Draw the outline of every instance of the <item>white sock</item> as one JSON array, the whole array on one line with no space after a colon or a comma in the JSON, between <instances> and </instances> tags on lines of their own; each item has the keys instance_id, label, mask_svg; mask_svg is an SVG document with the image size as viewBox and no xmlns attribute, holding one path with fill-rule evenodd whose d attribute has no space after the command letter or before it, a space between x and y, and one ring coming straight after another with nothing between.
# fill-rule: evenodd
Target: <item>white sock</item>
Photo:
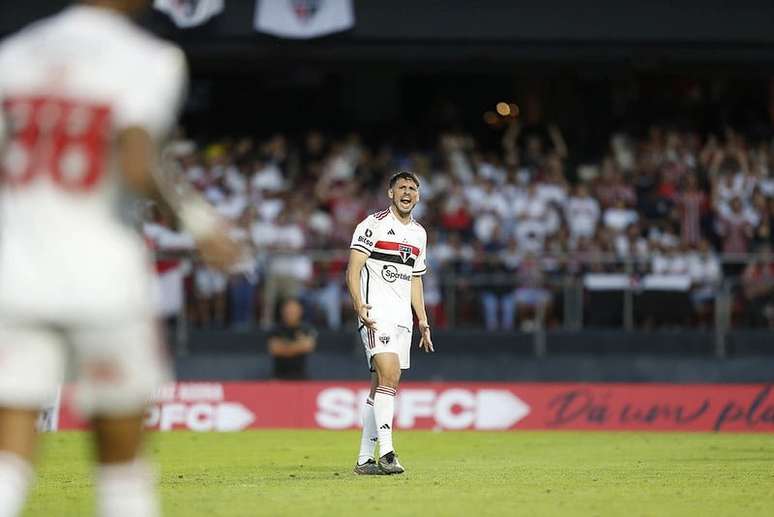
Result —
<instances>
[{"instance_id":1,"label":"white sock","mask_svg":"<svg viewBox=\"0 0 774 517\"><path fill-rule=\"evenodd\" d=\"M20 514L26 498L27 492L33 478L33 469L29 462L15 454L8 452L0 451L0 517L15 517Z\"/></svg>"},{"instance_id":2,"label":"white sock","mask_svg":"<svg viewBox=\"0 0 774 517\"><path fill-rule=\"evenodd\" d=\"M358 464L362 465L370 459L374 459L374 452L378 438L374 410L374 400L369 397L366 401L363 414L363 426L362 430L360 450L358 458Z\"/></svg>"},{"instance_id":3,"label":"white sock","mask_svg":"<svg viewBox=\"0 0 774 517\"><path fill-rule=\"evenodd\" d=\"M374 409L375 421L377 429L380 452L380 457L393 451L392 436L392 428L394 412L394 403L397 392L394 388L379 385L376 389L374 400Z\"/></svg>"},{"instance_id":4,"label":"white sock","mask_svg":"<svg viewBox=\"0 0 774 517\"><path fill-rule=\"evenodd\" d=\"M118 464L102 464L97 467L96 492L97 500L97 515L103 517L132 517L136 516L151 517L160 517L159 503L155 491L155 476L151 468L142 460L137 459L131 462Z\"/></svg>"}]
</instances>

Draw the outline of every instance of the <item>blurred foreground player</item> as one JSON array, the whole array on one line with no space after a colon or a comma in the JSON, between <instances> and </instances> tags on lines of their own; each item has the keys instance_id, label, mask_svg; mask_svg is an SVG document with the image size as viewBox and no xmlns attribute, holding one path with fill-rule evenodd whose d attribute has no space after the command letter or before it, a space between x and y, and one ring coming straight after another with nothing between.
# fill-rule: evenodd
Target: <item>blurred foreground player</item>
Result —
<instances>
[{"instance_id":1,"label":"blurred foreground player","mask_svg":"<svg viewBox=\"0 0 774 517\"><path fill-rule=\"evenodd\" d=\"M410 352L413 322L412 307L416 314L421 335L419 346L427 352L433 352L433 348L424 300L422 277L426 271L425 263L427 240L425 229L413 219L411 212L419 200L420 181L412 172L400 172L391 176L387 193L391 203L388 208L369 216L358 225L353 235L347 274L347 283L355 311L359 319L359 329L371 375L370 394L365 406L360 452L354 471L358 474L400 474L404 471L393 448L392 433L395 398L402 370L410 367ZM373 458L377 440L381 454L378 462Z\"/></svg>"},{"instance_id":2,"label":"blurred foreground player","mask_svg":"<svg viewBox=\"0 0 774 517\"><path fill-rule=\"evenodd\" d=\"M168 373L150 298L151 267L141 238L120 220L118 207L125 191L154 196L161 192L197 242L204 259L216 266L228 266L239 253L212 209L185 187L169 184L152 176L157 144L173 124L186 86L186 68L182 52L135 27L127 17L144 6L141 0L96 0L75 5L12 36L0 44L0 169L3 184L0 190L0 517L18 515L33 475L32 465L36 441L35 425L38 409L54 397L71 353L78 380L77 403L91 420L96 438L96 496L99 515L145 517L159 515L152 473L139 457L143 412L151 394Z\"/></svg>"}]
</instances>

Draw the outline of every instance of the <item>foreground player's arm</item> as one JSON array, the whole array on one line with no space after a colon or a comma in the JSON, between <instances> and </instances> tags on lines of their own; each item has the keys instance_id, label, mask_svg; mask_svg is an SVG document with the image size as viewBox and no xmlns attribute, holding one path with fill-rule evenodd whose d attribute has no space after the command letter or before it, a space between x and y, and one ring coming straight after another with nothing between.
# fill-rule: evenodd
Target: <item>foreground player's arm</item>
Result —
<instances>
[{"instance_id":1,"label":"foreground player's arm","mask_svg":"<svg viewBox=\"0 0 774 517\"><path fill-rule=\"evenodd\" d=\"M158 159L159 145L174 126L179 108L185 96L187 80L187 68L184 55L180 49L166 45L159 45L154 54L143 62L141 78L131 87L125 88L114 104L114 124L117 129L117 156L122 175L128 187L138 193L169 205L182 222L185 229L194 239L205 262L218 269L226 269L235 263L239 255L239 248L229 236L226 222L182 178L182 174Z\"/></svg>"},{"instance_id":2,"label":"foreground player's arm","mask_svg":"<svg viewBox=\"0 0 774 517\"><path fill-rule=\"evenodd\" d=\"M421 335L419 346L427 352L433 352L434 350L425 305L423 291L423 282L421 276L413 276L411 280L411 304L417 317L419 327Z\"/></svg>"},{"instance_id":3,"label":"foreground player's arm","mask_svg":"<svg viewBox=\"0 0 774 517\"><path fill-rule=\"evenodd\" d=\"M182 221L185 228L193 237L204 261L209 265L217 269L226 270L238 260L240 252L238 245L230 238L226 229L227 225L203 199L187 185L174 185L162 177L153 174L156 167L156 147L149 133L141 127L131 127L121 131L118 137L118 160L126 185L136 193L146 196L158 202L169 205Z\"/></svg>"},{"instance_id":4,"label":"foreground player's arm","mask_svg":"<svg viewBox=\"0 0 774 517\"><path fill-rule=\"evenodd\" d=\"M365 303L362 299L360 291L360 275L368 257L364 252L353 249L350 252L350 256L346 274L346 282L353 305L353 309L365 326L376 331L375 321L369 318L368 312L371 306Z\"/></svg>"}]
</instances>

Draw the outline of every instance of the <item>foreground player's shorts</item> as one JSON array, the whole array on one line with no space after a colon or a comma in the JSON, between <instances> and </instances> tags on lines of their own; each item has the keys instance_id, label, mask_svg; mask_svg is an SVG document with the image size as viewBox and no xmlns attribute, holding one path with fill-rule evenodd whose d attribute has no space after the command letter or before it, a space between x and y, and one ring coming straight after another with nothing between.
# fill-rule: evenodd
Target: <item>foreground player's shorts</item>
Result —
<instances>
[{"instance_id":1,"label":"foreground player's shorts","mask_svg":"<svg viewBox=\"0 0 774 517\"><path fill-rule=\"evenodd\" d=\"M136 414L143 410L160 384L171 379L171 372L157 326L151 318L102 327L59 327L22 324L0 320L0 406L34 409L43 407L53 399L69 367L77 381L75 401L85 416L126 416Z\"/></svg>"},{"instance_id":2,"label":"foreground player's shorts","mask_svg":"<svg viewBox=\"0 0 774 517\"><path fill-rule=\"evenodd\" d=\"M412 333L412 329L408 327L391 323L376 322L376 332L372 331L363 325L359 331L365 350L367 362L371 372L375 371L371 362L373 356L379 353L394 353L398 354L400 363L400 368L404 370L410 368L410 353Z\"/></svg>"}]
</instances>

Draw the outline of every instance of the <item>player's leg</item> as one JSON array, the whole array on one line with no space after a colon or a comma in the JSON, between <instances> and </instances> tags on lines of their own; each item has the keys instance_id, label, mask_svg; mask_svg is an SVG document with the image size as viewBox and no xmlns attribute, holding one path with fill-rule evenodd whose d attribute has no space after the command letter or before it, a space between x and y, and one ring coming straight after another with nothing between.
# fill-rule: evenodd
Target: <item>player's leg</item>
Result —
<instances>
[{"instance_id":1,"label":"player's leg","mask_svg":"<svg viewBox=\"0 0 774 517\"><path fill-rule=\"evenodd\" d=\"M400 473L404 470L397 461L393 445L392 434L395 400L401 373L400 360L398 353L394 352L382 352L374 355L371 360L377 375L377 385L374 396L374 412L380 451L380 457L379 464L386 473Z\"/></svg>"},{"instance_id":2,"label":"player's leg","mask_svg":"<svg viewBox=\"0 0 774 517\"><path fill-rule=\"evenodd\" d=\"M142 320L131 324L118 325L112 328L82 329L73 332L71 336L78 360L79 384L76 400L85 414L90 415L94 428L97 449L96 488L98 515L118 517L141 515L152 517L159 515L159 504L155 491L155 477L152 469L142 457L142 423L145 409L156 388L169 376L158 330L150 321Z\"/></svg>"},{"instance_id":3,"label":"player's leg","mask_svg":"<svg viewBox=\"0 0 774 517\"><path fill-rule=\"evenodd\" d=\"M12 517L19 514L24 503L29 486L33 478L33 459L36 442L36 435L35 426L38 410L7 408L0 408L0 517Z\"/></svg>"},{"instance_id":4,"label":"player's leg","mask_svg":"<svg viewBox=\"0 0 774 517\"><path fill-rule=\"evenodd\" d=\"M95 434L98 466L96 470L98 515L103 516L129 517L135 515L146 515L154 517L160 514L154 486L154 473L151 468L141 457L143 413L126 416L95 416L92 420L93 429Z\"/></svg>"},{"instance_id":5,"label":"player's leg","mask_svg":"<svg viewBox=\"0 0 774 517\"><path fill-rule=\"evenodd\" d=\"M4 358L0 364L0 517L11 517L19 514L24 503L28 489L33 479L33 463L37 439L36 432L36 423L39 410L53 399L62 380L64 365L64 353L60 338L56 333L45 329L12 327L0 321L0 357Z\"/></svg>"},{"instance_id":6,"label":"player's leg","mask_svg":"<svg viewBox=\"0 0 774 517\"><path fill-rule=\"evenodd\" d=\"M377 466L374 455L378 437L374 411L374 397L376 388L378 385L378 378L375 372L371 372L371 384L368 398L364 402L361 441L360 449L356 466L354 470L356 474L381 474L381 470Z\"/></svg>"}]
</instances>

